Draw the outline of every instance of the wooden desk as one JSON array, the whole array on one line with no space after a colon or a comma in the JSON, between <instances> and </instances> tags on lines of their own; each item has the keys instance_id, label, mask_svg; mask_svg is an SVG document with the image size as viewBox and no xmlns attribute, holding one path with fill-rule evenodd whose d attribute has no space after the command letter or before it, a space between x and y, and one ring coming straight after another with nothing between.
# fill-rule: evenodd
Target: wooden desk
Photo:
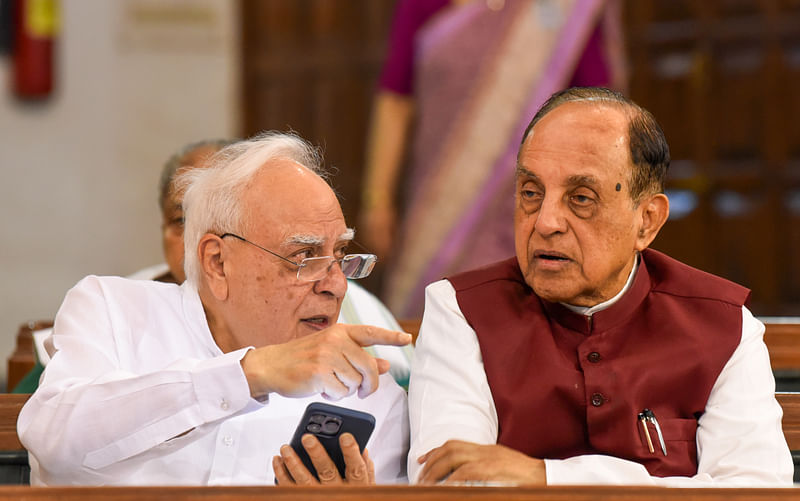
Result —
<instances>
[{"instance_id":1,"label":"wooden desk","mask_svg":"<svg viewBox=\"0 0 800 501\"><path fill-rule=\"evenodd\" d=\"M526 488L520 487L447 487L391 486L324 488L238 487L104 487L38 488L10 486L0 488L0 498L30 501L134 501L144 500L165 501L203 500L208 501L242 501L256 499L267 499L271 501L298 501L302 500L337 501L473 501L700 501L800 501L800 489L690 489L638 487L591 486Z\"/></svg>"}]
</instances>

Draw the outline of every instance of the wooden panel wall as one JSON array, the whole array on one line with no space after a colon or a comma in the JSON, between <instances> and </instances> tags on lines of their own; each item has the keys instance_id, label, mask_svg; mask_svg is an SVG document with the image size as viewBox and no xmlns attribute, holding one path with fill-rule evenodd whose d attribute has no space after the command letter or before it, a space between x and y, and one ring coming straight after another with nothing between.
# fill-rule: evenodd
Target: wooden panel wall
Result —
<instances>
[{"instance_id":1,"label":"wooden panel wall","mask_svg":"<svg viewBox=\"0 0 800 501\"><path fill-rule=\"evenodd\" d=\"M244 134L250 135L263 130L293 130L313 143L323 147L327 165L336 167L335 185L341 197L345 216L350 224L355 223L359 203L361 176L364 160L365 139L374 88L385 53L385 47L395 0L243 0L242 11Z\"/></svg>"},{"instance_id":2,"label":"wooden panel wall","mask_svg":"<svg viewBox=\"0 0 800 501\"><path fill-rule=\"evenodd\" d=\"M652 111L663 127L673 154L669 185L672 190L673 218L653 245L686 262L743 284L753 289L752 310L761 315L800 314L800 133L795 119L800 111L800 0L628 0L625 7L628 45L631 65L630 93L634 100Z\"/></svg>"}]
</instances>

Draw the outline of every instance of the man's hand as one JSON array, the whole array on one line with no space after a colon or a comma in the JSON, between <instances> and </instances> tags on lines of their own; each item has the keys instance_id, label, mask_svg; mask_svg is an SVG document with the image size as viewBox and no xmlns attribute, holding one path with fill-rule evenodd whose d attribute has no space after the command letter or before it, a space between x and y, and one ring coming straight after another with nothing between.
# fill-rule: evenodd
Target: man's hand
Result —
<instances>
[{"instance_id":1,"label":"man's hand","mask_svg":"<svg viewBox=\"0 0 800 501\"><path fill-rule=\"evenodd\" d=\"M543 460L530 457L520 452L501 445L482 445L456 440L450 440L443 445L428 452L417 459L419 463L424 465L418 479L419 484L433 484L445 479L445 483L493 481L510 482L521 485L546 485L545 466Z\"/></svg>"},{"instance_id":2,"label":"man's hand","mask_svg":"<svg viewBox=\"0 0 800 501\"><path fill-rule=\"evenodd\" d=\"M337 400L357 392L362 399L378 389L378 377L389 370L389 361L373 357L361 348L375 344L384 344L402 346L411 342L411 334L388 330L373 326L337 324L319 332L278 345L271 345L248 351L241 362L252 396L256 398L275 392L287 397L304 397L320 393L329 400Z\"/></svg>"},{"instance_id":3,"label":"man's hand","mask_svg":"<svg viewBox=\"0 0 800 501\"><path fill-rule=\"evenodd\" d=\"M278 485L313 485L317 484L328 485L354 484L371 485L375 483L374 465L365 448L363 456L352 434L344 433L338 438L346 466L344 479L340 476L337 468L318 439L310 434L305 434L302 438L303 445L317 472L319 481L306 468L292 447L285 445L281 448L281 456L273 457L273 469Z\"/></svg>"}]
</instances>

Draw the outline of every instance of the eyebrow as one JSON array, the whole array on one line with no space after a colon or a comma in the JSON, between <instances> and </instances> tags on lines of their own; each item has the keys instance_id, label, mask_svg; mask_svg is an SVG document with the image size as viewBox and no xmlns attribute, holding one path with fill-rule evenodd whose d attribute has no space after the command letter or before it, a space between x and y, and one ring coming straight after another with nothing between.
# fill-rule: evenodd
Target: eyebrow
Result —
<instances>
[{"instance_id":1,"label":"eyebrow","mask_svg":"<svg viewBox=\"0 0 800 501\"><path fill-rule=\"evenodd\" d=\"M590 175L573 175L568 178L564 186L577 186L581 185L596 186L600 184L599 180L595 177ZM539 177L531 171L522 166L518 165L516 169L516 175L518 176L523 175L537 181L540 181Z\"/></svg>"},{"instance_id":2,"label":"eyebrow","mask_svg":"<svg viewBox=\"0 0 800 501\"><path fill-rule=\"evenodd\" d=\"M515 173L515 174L518 178L521 175L537 179L538 180L539 178L532 172L526 168L518 164L517 165Z\"/></svg>"},{"instance_id":3,"label":"eyebrow","mask_svg":"<svg viewBox=\"0 0 800 501\"><path fill-rule=\"evenodd\" d=\"M596 177L589 175L574 175L569 177L566 184L569 186L582 185L596 186L600 184L598 179Z\"/></svg>"},{"instance_id":4,"label":"eyebrow","mask_svg":"<svg viewBox=\"0 0 800 501\"><path fill-rule=\"evenodd\" d=\"M316 235L304 234L297 234L289 237L285 240L285 244L292 245L308 245L320 247L325 243L325 238ZM349 228L338 237L337 241L350 241L354 239L355 231L353 228Z\"/></svg>"}]
</instances>

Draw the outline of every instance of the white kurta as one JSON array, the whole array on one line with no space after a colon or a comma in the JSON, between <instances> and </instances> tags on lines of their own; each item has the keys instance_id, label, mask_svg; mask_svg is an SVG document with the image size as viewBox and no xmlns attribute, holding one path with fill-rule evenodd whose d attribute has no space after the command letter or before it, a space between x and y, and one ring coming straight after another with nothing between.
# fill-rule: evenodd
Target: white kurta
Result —
<instances>
[{"instance_id":1,"label":"white kurta","mask_svg":"<svg viewBox=\"0 0 800 501\"><path fill-rule=\"evenodd\" d=\"M271 459L290 439L306 405L321 398L291 399L272 394L265 404L252 399L239 361L248 349L223 354L212 337L195 287L90 275L69 291L56 317L53 340L56 350L38 389L22 410L17 431L30 456L32 485L97 484L192 484L197 485L274 484ZM407 403L404 392L388 374L383 374L378 391L363 400L353 395L334 404L368 412L376 417L376 428L367 446L375 464L378 483L405 481L405 455L408 445Z\"/></svg>"}]
</instances>

